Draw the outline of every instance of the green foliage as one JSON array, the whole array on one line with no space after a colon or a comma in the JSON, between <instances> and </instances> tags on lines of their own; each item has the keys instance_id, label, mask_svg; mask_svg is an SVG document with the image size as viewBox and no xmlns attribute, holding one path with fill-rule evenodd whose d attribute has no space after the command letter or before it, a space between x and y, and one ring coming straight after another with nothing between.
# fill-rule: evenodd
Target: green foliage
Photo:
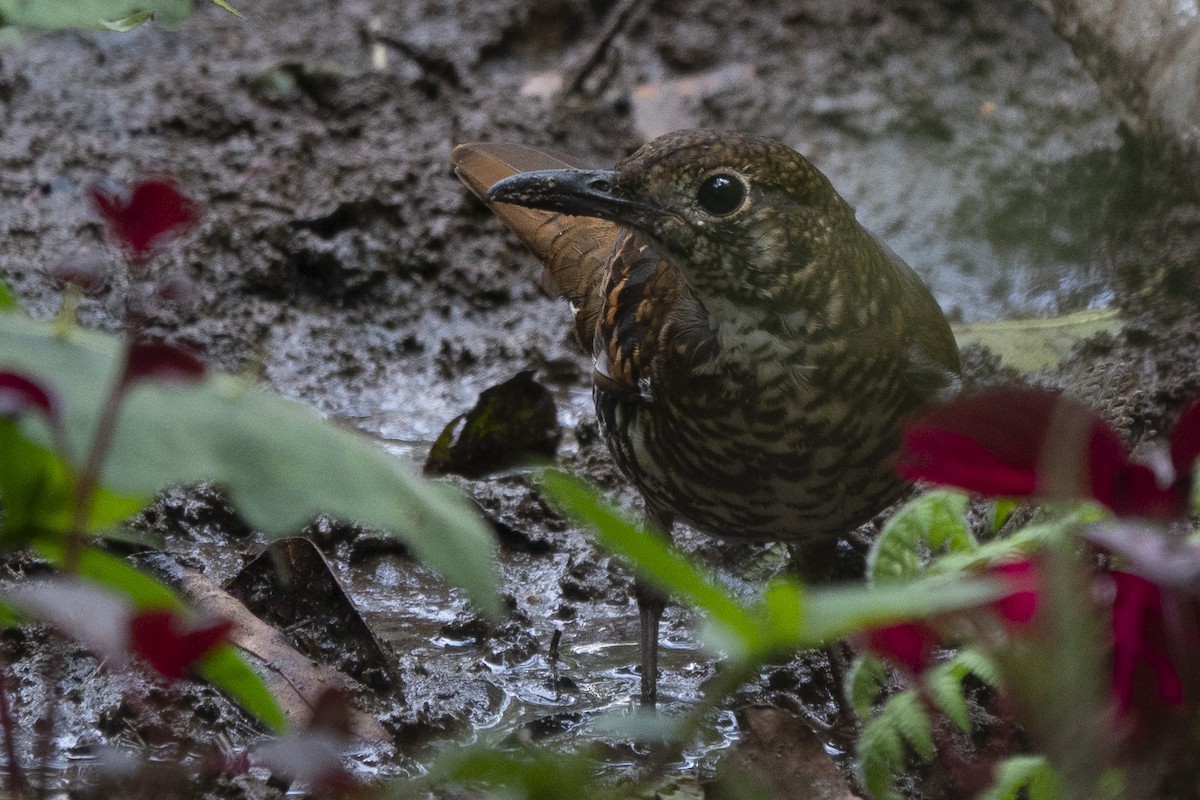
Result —
<instances>
[{"instance_id":1,"label":"green foliage","mask_svg":"<svg viewBox=\"0 0 1200 800\"><path fill-rule=\"evenodd\" d=\"M1005 538L991 541L977 546L972 549L948 554L933 562L929 568L930 574L957 574L964 571L978 569L1016 557L1026 556L1050 546L1067 542L1071 539L1071 534L1081 526L1104 518L1105 512L1097 505L1085 505L1045 522L1026 527Z\"/></svg>"},{"instance_id":2,"label":"green foliage","mask_svg":"<svg viewBox=\"0 0 1200 800\"><path fill-rule=\"evenodd\" d=\"M49 30L58 30L74 28L96 28L124 33L153 19L165 27L174 27L190 14L192 9L191 0L0 0L0 25ZM244 16L226 0L209 0L215 5L239 17Z\"/></svg>"},{"instance_id":3,"label":"green foliage","mask_svg":"<svg viewBox=\"0 0 1200 800\"><path fill-rule=\"evenodd\" d=\"M1011 498L1003 498L993 501L991 524L991 530L993 534L998 533L1014 512L1020 503L1016 500Z\"/></svg>"},{"instance_id":4,"label":"green foliage","mask_svg":"<svg viewBox=\"0 0 1200 800\"><path fill-rule=\"evenodd\" d=\"M1093 616L1077 598L1087 596L1080 565L1075 562L1072 531L1105 515L1097 506L1085 505L1004 538L981 544L968 532L965 497L947 492L934 492L915 499L897 513L874 546L868 567L874 581L903 590L938 576L961 577L1013 558L1037 552L1054 553L1051 564L1039 563L1058 583L1053 602L1046 602L1051 593L1040 591L1041 618L1051 626L1007 642L994 659L980 650L968 648L922 675L922 690L930 705L914 716L901 713L911 701L892 708L893 697L868 724L859 741L858 764L875 795L891 798L893 776L903 769L901 741L920 753L925 739L920 723L935 708L967 734L973 725L963 683L969 674L992 687L1000 686L1000 673L1024 713L1020 717L1040 720L1049 743L1050 761L1084 789L1071 789L1067 796L1083 798L1096 788L1096 776L1082 777L1090 764L1103 763L1100 693L1102 682L1095 665L1103 663ZM848 695L860 714L868 715L883 682L866 664L848 685ZM1087 732L1071 733L1061 721L1086 719ZM998 504L992 524L998 529L1012 508Z\"/></svg>"},{"instance_id":5,"label":"green foliage","mask_svg":"<svg viewBox=\"0 0 1200 800\"><path fill-rule=\"evenodd\" d=\"M951 575L932 576L907 584L869 588L853 587L807 590L791 578L771 581L759 602L747 607L720 584L699 571L661 537L651 534L629 522L586 485L559 472L547 471L542 478L543 489L565 513L595 529L602 545L626 559L637 574L669 594L703 612L711 631L705 642L735 662L760 662L778 653L821 645L862 629L974 607L998 598L1005 590L999 581L973 576Z\"/></svg>"},{"instance_id":6,"label":"green foliage","mask_svg":"<svg viewBox=\"0 0 1200 800\"><path fill-rule=\"evenodd\" d=\"M19 307L17 301L9 286L0 278L0 311L16 310Z\"/></svg>"},{"instance_id":7,"label":"green foliage","mask_svg":"<svg viewBox=\"0 0 1200 800\"><path fill-rule=\"evenodd\" d=\"M117 494L146 498L164 487L210 481L225 485L238 509L252 525L273 536L291 534L321 512L387 530L405 539L417 557L466 590L478 606L487 613L499 613L492 536L464 498L453 488L425 481L367 439L322 420L312 410L226 375L214 375L198 386L186 388L139 384L124 403L110 453L100 480ZM0 315L0 363L54 386L62 396L67 440L72 452L86 452L106 393L120 367L121 343L112 336L73 329L67 337L55 337L50 326L12 315ZM49 435L39 425L27 425L22 432L45 443Z\"/></svg>"},{"instance_id":8,"label":"green foliage","mask_svg":"<svg viewBox=\"0 0 1200 800\"><path fill-rule=\"evenodd\" d=\"M234 15L240 18L244 18L244 15L240 13L237 9L225 0L210 0L213 4Z\"/></svg>"},{"instance_id":9,"label":"green foliage","mask_svg":"<svg viewBox=\"0 0 1200 800\"><path fill-rule=\"evenodd\" d=\"M150 15L164 25L174 25L182 21L191 12L191 0L54 0L50 3L27 0L0 0L0 16L6 24L23 27L53 30L95 27L130 19L143 14Z\"/></svg>"},{"instance_id":10,"label":"green foliage","mask_svg":"<svg viewBox=\"0 0 1200 800\"><path fill-rule=\"evenodd\" d=\"M946 552L972 552L978 545L966 521L967 497L962 493L938 489L922 495L907 504L890 519L873 545L868 561L867 576L874 583L905 581L916 577L924 572L927 558Z\"/></svg>"},{"instance_id":11,"label":"green foliage","mask_svg":"<svg viewBox=\"0 0 1200 800\"><path fill-rule=\"evenodd\" d=\"M968 648L957 653L954 658L929 670L923 679L930 697L939 710L965 733L970 733L972 725L963 681L970 675L997 689L999 685L999 671L993 660L981 651Z\"/></svg>"},{"instance_id":12,"label":"green foliage","mask_svg":"<svg viewBox=\"0 0 1200 800\"><path fill-rule=\"evenodd\" d=\"M119 19L111 20L101 20L96 23L96 27L106 30L117 32L126 32L138 27L154 19L154 13L147 11L140 11Z\"/></svg>"},{"instance_id":13,"label":"green foliage","mask_svg":"<svg viewBox=\"0 0 1200 800\"><path fill-rule=\"evenodd\" d=\"M431 766L427 774L420 779L395 784L381 795L386 798L426 798L436 786L439 796L456 787L462 790L451 794L499 800L558 800L565 797L586 797L590 800L606 800L620 796L613 787L602 784L597 778L594 762L586 756L556 754L532 747L498 748L494 742L483 742L470 747L457 747L445 750Z\"/></svg>"},{"instance_id":14,"label":"green foliage","mask_svg":"<svg viewBox=\"0 0 1200 800\"><path fill-rule=\"evenodd\" d=\"M895 777L907 769L909 751L922 761L931 761L934 755L934 746L930 719L916 691L908 690L892 696L878 715L865 726L859 738L857 766L861 782L871 795L880 800L899 800L900 796L893 787Z\"/></svg>"},{"instance_id":15,"label":"green foliage","mask_svg":"<svg viewBox=\"0 0 1200 800\"><path fill-rule=\"evenodd\" d=\"M218 647L204 657L195 667L200 677L222 690L243 708L277 733L281 733L287 729L286 718L267 685L239 654L233 646L226 644Z\"/></svg>"},{"instance_id":16,"label":"green foliage","mask_svg":"<svg viewBox=\"0 0 1200 800\"><path fill-rule=\"evenodd\" d=\"M841 638L852 633L908 620L921 619L979 607L1004 595L1008 589L999 581L981 576L961 574L929 576L907 584L868 588L846 587L816 590L808 592L803 635L794 638L794 647L812 646Z\"/></svg>"},{"instance_id":17,"label":"green foliage","mask_svg":"<svg viewBox=\"0 0 1200 800\"><path fill-rule=\"evenodd\" d=\"M627 559L639 576L654 583L659 589L694 607L703 610L725 645L733 649L730 654L735 659L749 658L765 649L759 624L726 589L697 569L662 537L648 532L623 518L611 505L600 499L591 487L558 471L549 470L543 473L541 485L559 507L572 517L594 528L603 546Z\"/></svg>"},{"instance_id":18,"label":"green foliage","mask_svg":"<svg viewBox=\"0 0 1200 800\"><path fill-rule=\"evenodd\" d=\"M285 716L264 682L230 645L222 645L206 656L197 666L200 675L226 693L248 711L275 731L282 732L286 726ZM125 597L139 609L165 609L184 612L186 604L174 590L152 577L132 567L125 561L93 548L84 548L79 555L77 567L79 575L102 585ZM61 567L66 560L66 549L59 543L43 541L36 544L34 549L43 557Z\"/></svg>"},{"instance_id":19,"label":"green foliage","mask_svg":"<svg viewBox=\"0 0 1200 800\"><path fill-rule=\"evenodd\" d=\"M997 765L995 772L995 780L992 786L979 796L978 800L1061 800L1064 796L1061 778L1053 769L1043 756L1022 755L1009 758Z\"/></svg>"},{"instance_id":20,"label":"green foliage","mask_svg":"<svg viewBox=\"0 0 1200 800\"><path fill-rule=\"evenodd\" d=\"M870 716L874 706L882 696L887 678L886 666L878 659L868 656L860 656L855 660L847 674L843 691L860 719L866 719Z\"/></svg>"},{"instance_id":21,"label":"green foliage","mask_svg":"<svg viewBox=\"0 0 1200 800\"><path fill-rule=\"evenodd\" d=\"M1110 763L1112 740L1105 734L1109 727L1109 661L1103 644L1105 640L1104 619L1079 599L1090 596L1090 569L1077 558L1070 543L1057 543L1044 548L1042 558L1043 585L1039 597L1039 624L1037 629L997 653L997 661L1005 676L1005 685L1024 725L1040 744L1042 750L1063 780L1064 798L1086 800L1100 796L1100 778L1096 766Z\"/></svg>"},{"instance_id":22,"label":"green foliage","mask_svg":"<svg viewBox=\"0 0 1200 800\"><path fill-rule=\"evenodd\" d=\"M18 548L36 537L64 535L70 529L74 510L74 472L56 453L29 440L12 420L0 418L0 501L3 505L3 515L0 519L0 548ZM150 496L124 496L100 487L94 494L84 529L85 533L101 533L134 514L148 503Z\"/></svg>"}]
</instances>

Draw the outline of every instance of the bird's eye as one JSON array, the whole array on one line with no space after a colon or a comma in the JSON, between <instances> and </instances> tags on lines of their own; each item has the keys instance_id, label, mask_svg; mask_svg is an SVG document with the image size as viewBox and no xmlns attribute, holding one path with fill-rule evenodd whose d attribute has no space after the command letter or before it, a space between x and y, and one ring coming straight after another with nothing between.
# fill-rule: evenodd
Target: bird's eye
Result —
<instances>
[{"instance_id":1,"label":"bird's eye","mask_svg":"<svg viewBox=\"0 0 1200 800\"><path fill-rule=\"evenodd\" d=\"M728 173L717 173L706 178L701 184L696 195L697 203L707 212L715 216L723 216L731 213L740 208L748 193L748 188L742 178Z\"/></svg>"}]
</instances>

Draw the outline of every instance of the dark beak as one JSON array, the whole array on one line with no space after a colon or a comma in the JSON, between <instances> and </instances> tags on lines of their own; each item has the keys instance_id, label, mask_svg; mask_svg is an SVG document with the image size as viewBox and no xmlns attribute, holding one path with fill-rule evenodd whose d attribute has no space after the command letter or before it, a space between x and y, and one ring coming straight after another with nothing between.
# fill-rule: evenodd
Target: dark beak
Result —
<instances>
[{"instance_id":1,"label":"dark beak","mask_svg":"<svg viewBox=\"0 0 1200 800\"><path fill-rule=\"evenodd\" d=\"M596 217L635 226L646 221L652 214L653 208L613 193L613 171L565 169L554 169L518 173L497 182L484 193L483 198L486 203L507 203L530 208L581 216Z\"/></svg>"}]
</instances>

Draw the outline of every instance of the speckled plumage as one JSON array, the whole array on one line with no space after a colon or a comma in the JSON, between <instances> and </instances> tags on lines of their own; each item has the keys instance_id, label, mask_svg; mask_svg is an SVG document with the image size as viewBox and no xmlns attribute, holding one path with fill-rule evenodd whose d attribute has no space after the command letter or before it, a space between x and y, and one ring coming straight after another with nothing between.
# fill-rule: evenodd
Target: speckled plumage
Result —
<instances>
[{"instance_id":1,"label":"speckled plumage","mask_svg":"<svg viewBox=\"0 0 1200 800\"><path fill-rule=\"evenodd\" d=\"M808 161L782 143L742 133L678 132L653 141L617 165L612 174L589 173L630 204L608 213L608 222L561 214L578 208L578 200L558 197L553 177L538 180L536 172L507 180L486 196L496 210L526 203L539 211L510 224L545 259L549 274L576 311L577 332L595 356L595 405L614 458L662 519L681 518L707 533L734 538L801 540L846 532L881 510L904 489L890 469L898 420L953 381L959 365L953 337L933 298L909 267L857 223L852 209ZM750 187L742 208L724 217L707 215L695 200L699 182L716 171L742 177ZM491 145L467 145L474 160L490 154ZM462 148L454 156L461 173L473 167ZM490 175L474 184L481 193L500 178ZM528 173L538 161L534 150L529 164L509 171ZM588 247L570 246L587 233Z\"/></svg>"},{"instance_id":2,"label":"speckled plumage","mask_svg":"<svg viewBox=\"0 0 1200 800\"><path fill-rule=\"evenodd\" d=\"M780 142L747 134L686 131L666 135L642 147L609 172L574 169L568 161L515 145L461 144L452 155L459 174L546 264L548 284L571 303L578 336L594 357L594 400L600 424L617 464L645 497L650 518L667 532L677 518L715 536L810 543L847 533L894 501L905 488L891 468L901 419L924 402L956 387L959 362L953 336L937 304L913 271L856 221L853 210L805 158ZM640 586L643 627L643 700L653 703L657 623L662 601Z\"/></svg>"}]
</instances>

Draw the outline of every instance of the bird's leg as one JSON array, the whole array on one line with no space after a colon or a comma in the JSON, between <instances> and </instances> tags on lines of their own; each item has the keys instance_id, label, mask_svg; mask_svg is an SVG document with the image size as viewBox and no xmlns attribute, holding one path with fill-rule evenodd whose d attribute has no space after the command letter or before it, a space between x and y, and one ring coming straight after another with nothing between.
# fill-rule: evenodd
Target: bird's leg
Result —
<instances>
[{"instance_id":1,"label":"bird's leg","mask_svg":"<svg viewBox=\"0 0 1200 800\"><path fill-rule=\"evenodd\" d=\"M791 559L790 570L807 583L824 584L843 581L861 580L866 572L865 553L852 542L831 538L827 538L791 546ZM850 663L845 644L841 642L832 642L821 647L827 659L829 670L829 681L828 690L837 709L837 715L830 725L834 729L852 727L857 719L857 715L846 695L845 678Z\"/></svg>"},{"instance_id":2,"label":"bird's leg","mask_svg":"<svg viewBox=\"0 0 1200 800\"><path fill-rule=\"evenodd\" d=\"M643 708L650 709L655 708L657 696L658 650L660 621L666 604L666 598L660 590L638 577L635 581L635 591L640 620L640 646L641 666L640 703ZM646 515L646 527L670 540L670 533L673 522L672 516L667 512L656 511L647 504Z\"/></svg>"}]
</instances>

